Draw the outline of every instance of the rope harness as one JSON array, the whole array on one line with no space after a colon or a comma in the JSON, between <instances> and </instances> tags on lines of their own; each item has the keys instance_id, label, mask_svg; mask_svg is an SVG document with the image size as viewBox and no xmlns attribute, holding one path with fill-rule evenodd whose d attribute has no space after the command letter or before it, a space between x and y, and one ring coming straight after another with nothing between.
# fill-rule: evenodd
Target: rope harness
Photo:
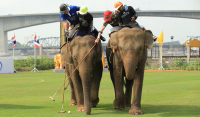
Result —
<instances>
[{"instance_id":1,"label":"rope harness","mask_svg":"<svg viewBox=\"0 0 200 117\"><path fill-rule=\"evenodd\" d=\"M110 48L112 50L109 57L109 61L111 64L111 54L113 53L114 55L115 51L119 51L119 50L118 46L111 46L106 48Z\"/></svg>"}]
</instances>

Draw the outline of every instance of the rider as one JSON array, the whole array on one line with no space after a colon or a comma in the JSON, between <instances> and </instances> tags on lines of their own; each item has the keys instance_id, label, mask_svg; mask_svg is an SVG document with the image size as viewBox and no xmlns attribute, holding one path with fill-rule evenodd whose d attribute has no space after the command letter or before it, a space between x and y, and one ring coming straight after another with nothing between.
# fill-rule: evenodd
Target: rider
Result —
<instances>
[{"instance_id":1,"label":"rider","mask_svg":"<svg viewBox=\"0 0 200 117\"><path fill-rule=\"evenodd\" d=\"M79 24L79 26L78 30L75 35L74 37L78 36L82 36L91 34L91 32L93 25L93 17L88 11L88 7L86 6L81 6L80 10L78 14L78 16L75 21L75 22L72 23L72 26L78 24Z\"/></svg>"},{"instance_id":2,"label":"rider","mask_svg":"<svg viewBox=\"0 0 200 117\"><path fill-rule=\"evenodd\" d=\"M136 12L135 11L132 6L125 6L122 4L123 3L119 1L114 4L115 9L120 11L119 15L118 16L119 25L122 26L122 24L129 27L133 28L134 27L139 27L138 23L134 20L136 20L138 16Z\"/></svg>"},{"instance_id":3,"label":"rider","mask_svg":"<svg viewBox=\"0 0 200 117\"><path fill-rule=\"evenodd\" d=\"M145 27L141 25L136 22L136 20L138 16L138 15L135 10L134 10L132 6L123 5L122 2L119 1L114 4L115 9L119 10L120 12L118 16L118 17L119 26L125 26L133 28L134 27L138 27L142 29L144 31L147 29L143 28ZM154 38L153 36L154 41L158 38L154 36Z\"/></svg>"},{"instance_id":4,"label":"rider","mask_svg":"<svg viewBox=\"0 0 200 117\"><path fill-rule=\"evenodd\" d=\"M98 39L102 34L107 25L110 24L113 28L110 29L108 35L109 33L109 37L111 33L113 30L119 30L122 28L119 26L118 19L119 11L117 11L117 10L113 12L109 10L108 10L104 12L104 21L103 25L100 30L97 38ZM98 40L95 41L98 42Z\"/></svg>"},{"instance_id":5,"label":"rider","mask_svg":"<svg viewBox=\"0 0 200 117\"><path fill-rule=\"evenodd\" d=\"M75 30L78 28L78 25L73 23L75 22L77 15L77 11L81 10L80 9L80 7L78 6L70 6L67 4L61 4L60 7L60 17L62 20L64 27L66 35L70 35L68 37L70 38ZM70 31L69 28L69 22L70 24ZM73 26L71 25L74 24ZM74 27L75 25L75 29Z\"/></svg>"},{"instance_id":6,"label":"rider","mask_svg":"<svg viewBox=\"0 0 200 117\"><path fill-rule=\"evenodd\" d=\"M76 24L79 24L79 26L78 30L74 36L73 38L77 36L79 36L90 35L90 34L96 37L98 35L98 31L97 30L93 25L93 17L88 11L88 7L86 6L81 6L80 10L78 14L78 16L75 21L73 24L72 22L72 26ZM105 41L105 38L102 36L99 38L103 41Z\"/></svg>"}]
</instances>

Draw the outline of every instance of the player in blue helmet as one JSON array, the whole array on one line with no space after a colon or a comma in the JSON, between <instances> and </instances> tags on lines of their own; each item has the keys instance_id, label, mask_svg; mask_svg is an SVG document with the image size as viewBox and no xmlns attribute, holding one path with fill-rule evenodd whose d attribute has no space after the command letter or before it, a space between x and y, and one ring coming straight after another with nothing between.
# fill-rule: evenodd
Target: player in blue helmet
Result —
<instances>
[{"instance_id":1,"label":"player in blue helmet","mask_svg":"<svg viewBox=\"0 0 200 117\"><path fill-rule=\"evenodd\" d=\"M68 37L68 38L72 38L71 37L73 33L78 27L79 26L78 23L74 25L71 25L75 22L78 15L77 12L78 10L79 12L80 8L79 6L70 6L66 4L61 4L60 7L60 17L62 20L64 26L65 32Z\"/></svg>"}]
</instances>

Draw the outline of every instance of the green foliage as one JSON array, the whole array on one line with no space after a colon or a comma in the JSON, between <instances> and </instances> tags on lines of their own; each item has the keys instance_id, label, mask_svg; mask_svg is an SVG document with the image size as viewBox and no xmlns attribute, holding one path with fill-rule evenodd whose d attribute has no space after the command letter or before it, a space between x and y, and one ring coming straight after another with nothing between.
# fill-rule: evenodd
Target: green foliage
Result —
<instances>
[{"instance_id":1,"label":"green foliage","mask_svg":"<svg viewBox=\"0 0 200 117\"><path fill-rule=\"evenodd\" d=\"M190 62L190 63L186 68L186 70L196 70L200 71L200 62L197 57L194 62Z\"/></svg>"},{"instance_id":2,"label":"green foliage","mask_svg":"<svg viewBox=\"0 0 200 117\"><path fill-rule=\"evenodd\" d=\"M156 63L151 66L152 70L158 70L159 66L160 67L158 63Z\"/></svg>"},{"instance_id":3,"label":"green foliage","mask_svg":"<svg viewBox=\"0 0 200 117\"><path fill-rule=\"evenodd\" d=\"M162 64L162 65L165 70L169 70L170 69L168 65L165 63Z\"/></svg>"},{"instance_id":4,"label":"green foliage","mask_svg":"<svg viewBox=\"0 0 200 117\"><path fill-rule=\"evenodd\" d=\"M54 68L54 60L47 57L47 56L43 56L39 59L37 59L37 66L35 66L41 70L45 70L52 69Z\"/></svg>"},{"instance_id":5,"label":"green foliage","mask_svg":"<svg viewBox=\"0 0 200 117\"><path fill-rule=\"evenodd\" d=\"M151 69L150 65L146 62L145 65L145 70L147 70Z\"/></svg>"},{"instance_id":6,"label":"green foliage","mask_svg":"<svg viewBox=\"0 0 200 117\"><path fill-rule=\"evenodd\" d=\"M186 70L186 68L188 65L188 63L182 59L176 59L171 65L171 69L174 70Z\"/></svg>"},{"instance_id":7,"label":"green foliage","mask_svg":"<svg viewBox=\"0 0 200 117\"><path fill-rule=\"evenodd\" d=\"M14 66L15 70L20 71L29 71L33 69L34 67L34 57L29 56L27 59L24 59L20 58L14 61ZM44 70L53 69L54 67L54 62L53 58L49 58L46 56L42 56L39 60L36 56L36 68L39 70Z\"/></svg>"},{"instance_id":8,"label":"green foliage","mask_svg":"<svg viewBox=\"0 0 200 117\"><path fill-rule=\"evenodd\" d=\"M196 58L194 62L190 62L189 65L185 60L181 59L176 59L171 65L171 69L174 70L200 70L200 63L198 58Z\"/></svg>"},{"instance_id":9,"label":"green foliage","mask_svg":"<svg viewBox=\"0 0 200 117\"><path fill-rule=\"evenodd\" d=\"M192 70L196 70L200 71L200 59L198 58L194 59L196 60L193 59L192 61L192 58L190 63L187 63L186 59L174 59L172 63L166 64L168 63L163 63L163 68L166 70L189 70L187 71ZM157 63L152 64L154 65L150 65L146 62L145 66L145 70L149 70L150 69L155 70L159 70L157 69L161 66Z\"/></svg>"}]
</instances>

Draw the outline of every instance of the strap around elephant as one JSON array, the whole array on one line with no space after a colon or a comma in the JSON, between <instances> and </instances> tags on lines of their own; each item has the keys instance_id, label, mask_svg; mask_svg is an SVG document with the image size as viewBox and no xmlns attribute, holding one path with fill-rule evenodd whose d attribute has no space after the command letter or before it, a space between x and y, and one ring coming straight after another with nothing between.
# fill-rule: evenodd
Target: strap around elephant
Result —
<instances>
[{"instance_id":1,"label":"strap around elephant","mask_svg":"<svg viewBox=\"0 0 200 117\"><path fill-rule=\"evenodd\" d=\"M109 47L106 48L110 48L113 49L118 50L118 46L113 46Z\"/></svg>"}]
</instances>

